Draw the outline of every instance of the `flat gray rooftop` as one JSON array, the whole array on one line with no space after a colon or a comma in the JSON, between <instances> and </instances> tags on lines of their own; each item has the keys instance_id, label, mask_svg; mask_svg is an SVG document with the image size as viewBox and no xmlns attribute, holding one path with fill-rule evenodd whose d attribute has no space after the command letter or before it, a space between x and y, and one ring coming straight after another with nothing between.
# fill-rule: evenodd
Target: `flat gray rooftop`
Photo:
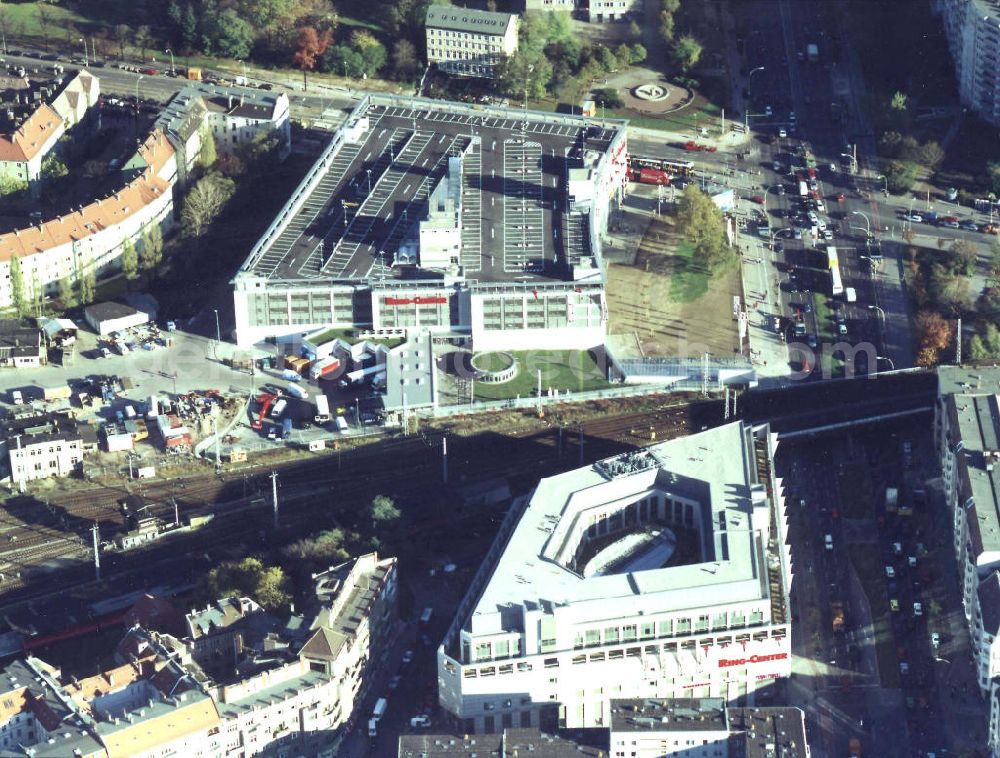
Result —
<instances>
[{"instance_id":1,"label":"flat gray rooftop","mask_svg":"<svg viewBox=\"0 0 1000 758\"><path fill-rule=\"evenodd\" d=\"M426 215L428 195L446 171L449 156L463 155L461 272L468 278L489 281L560 279L564 270L557 261L577 252L564 250L563 233L554 232L565 209L567 156L581 155L584 148L604 153L625 122L600 122L560 115L428 101L381 100L371 95L349 118L344 130L360 118L369 118L369 129L354 143L346 142L332 156L319 179L294 211L281 231L252 252L242 269L272 280L358 280L387 277L435 276L428 271L415 274L412 267L391 267L402 242L415 233L416 224ZM567 244L577 244L573 234Z\"/></svg>"},{"instance_id":2,"label":"flat gray rooftop","mask_svg":"<svg viewBox=\"0 0 1000 758\"><path fill-rule=\"evenodd\" d=\"M523 604L548 602L578 609L578 619L639 615L756 601L768 596L758 545L750 523L752 498L749 465L755 458L748 439L751 430L739 423L731 424L652 446L628 461L620 457L541 480L526 507L477 602L465 628L478 635L500 631L500 609ZM584 578L551 556L570 540L577 520L585 519L590 509L617 502L633 502L659 490L699 503L700 562L666 568ZM618 473L638 460L633 472L610 477L606 473Z\"/></svg>"}]
</instances>

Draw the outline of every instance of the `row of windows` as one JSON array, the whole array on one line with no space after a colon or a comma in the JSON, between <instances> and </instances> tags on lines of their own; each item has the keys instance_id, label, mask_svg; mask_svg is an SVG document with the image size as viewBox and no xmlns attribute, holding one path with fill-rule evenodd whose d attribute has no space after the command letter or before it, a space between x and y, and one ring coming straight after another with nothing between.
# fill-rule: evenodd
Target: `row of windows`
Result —
<instances>
[{"instance_id":1,"label":"row of windows","mask_svg":"<svg viewBox=\"0 0 1000 758\"><path fill-rule=\"evenodd\" d=\"M749 642L762 642L770 637L780 642L785 636L784 630L774 629L769 632L765 630L751 634L746 633L715 638L691 639L679 642L667 642L662 644L662 653L675 654L679 651L693 652L699 648L708 648L716 646L744 645ZM463 671L463 678L468 679L513 674L515 670L521 673L533 671L533 664L526 661L518 662L478 668L467 667ZM661 645L653 644L642 647L631 647L591 653L589 657L590 662L621 660L627 657L640 657L644 654L657 657L661 651ZM560 660L557 656L543 659L543 666L548 669L560 667ZM571 665L585 664L589 660L585 654L572 657ZM733 670L737 673L746 669ZM622 642L630 640L623 637ZM481 651L477 645L477 654Z\"/></svg>"}]
</instances>

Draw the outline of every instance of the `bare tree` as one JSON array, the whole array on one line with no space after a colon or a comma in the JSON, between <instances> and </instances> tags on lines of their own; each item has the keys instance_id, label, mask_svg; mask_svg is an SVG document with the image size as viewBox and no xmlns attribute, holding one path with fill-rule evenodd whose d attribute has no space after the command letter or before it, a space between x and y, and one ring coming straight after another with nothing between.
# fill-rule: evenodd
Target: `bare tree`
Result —
<instances>
[{"instance_id":1,"label":"bare tree","mask_svg":"<svg viewBox=\"0 0 1000 758\"><path fill-rule=\"evenodd\" d=\"M181 217L183 234L188 237L196 238L202 236L235 192L235 185L233 181L218 174L209 174L198 181L190 191L185 201Z\"/></svg>"},{"instance_id":2,"label":"bare tree","mask_svg":"<svg viewBox=\"0 0 1000 758\"><path fill-rule=\"evenodd\" d=\"M114 36L119 48L121 61L125 59L125 45L131 35L131 30L129 26L124 24L119 24L114 27Z\"/></svg>"},{"instance_id":3,"label":"bare tree","mask_svg":"<svg viewBox=\"0 0 1000 758\"><path fill-rule=\"evenodd\" d=\"M44 2L37 5L37 11L38 24L43 37L45 50L49 49L49 31L52 20L52 15L50 10Z\"/></svg>"},{"instance_id":4,"label":"bare tree","mask_svg":"<svg viewBox=\"0 0 1000 758\"><path fill-rule=\"evenodd\" d=\"M151 31L149 25L139 25L135 31L135 40L141 51L141 59L145 62L146 55L146 51L149 45L151 38Z\"/></svg>"}]
</instances>

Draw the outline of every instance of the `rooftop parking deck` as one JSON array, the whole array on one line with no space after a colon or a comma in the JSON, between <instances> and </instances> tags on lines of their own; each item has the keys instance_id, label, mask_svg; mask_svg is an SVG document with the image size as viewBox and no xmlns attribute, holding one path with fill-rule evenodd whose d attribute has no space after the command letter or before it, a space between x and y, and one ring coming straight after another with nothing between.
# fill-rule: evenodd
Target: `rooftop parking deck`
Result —
<instances>
[{"instance_id":1,"label":"rooftop parking deck","mask_svg":"<svg viewBox=\"0 0 1000 758\"><path fill-rule=\"evenodd\" d=\"M586 253L587 236L580 237L576 216L570 224L573 234L565 233L566 169L584 149L605 153L624 124L617 122L597 124L585 118L502 109L372 97L362 103L345 126L367 117L368 129L358 130L355 142L344 138L336 148L325 153L270 232L245 261L243 270L271 280L359 280L410 277L414 267L398 254L402 243L416 238L417 223L426 216L429 195L448 170L448 157L461 156L461 247L458 257L461 276L484 281L562 279L567 269L561 262Z\"/></svg>"}]
</instances>

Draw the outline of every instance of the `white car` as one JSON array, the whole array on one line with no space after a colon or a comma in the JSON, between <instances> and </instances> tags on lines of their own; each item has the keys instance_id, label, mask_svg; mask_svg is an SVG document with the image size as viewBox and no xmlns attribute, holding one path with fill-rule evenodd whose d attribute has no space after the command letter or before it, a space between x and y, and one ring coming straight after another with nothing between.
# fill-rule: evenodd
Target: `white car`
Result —
<instances>
[{"instance_id":1,"label":"white car","mask_svg":"<svg viewBox=\"0 0 1000 758\"><path fill-rule=\"evenodd\" d=\"M940 643L940 636L938 632L933 632L930 637L931 642L932 646L935 650L939 647Z\"/></svg>"},{"instance_id":2,"label":"white car","mask_svg":"<svg viewBox=\"0 0 1000 758\"><path fill-rule=\"evenodd\" d=\"M827 225L825 221L819 218L815 223L818 229L822 232L826 231Z\"/></svg>"},{"instance_id":3,"label":"white car","mask_svg":"<svg viewBox=\"0 0 1000 758\"><path fill-rule=\"evenodd\" d=\"M892 550L895 555L902 555L902 546L900 542L894 542L892 545Z\"/></svg>"},{"instance_id":4,"label":"white car","mask_svg":"<svg viewBox=\"0 0 1000 758\"><path fill-rule=\"evenodd\" d=\"M813 211L809 211L807 214L808 220L815 226L819 221L817 214Z\"/></svg>"},{"instance_id":5,"label":"white car","mask_svg":"<svg viewBox=\"0 0 1000 758\"><path fill-rule=\"evenodd\" d=\"M838 169L836 164L834 163L830 163L828 168L831 173L837 173Z\"/></svg>"},{"instance_id":6,"label":"white car","mask_svg":"<svg viewBox=\"0 0 1000 758\"><path fill-rule=\"evenodd\" d=\"M830 241L834 238L833 232L829 229L822 229L822 235L825 241Z\"/></svg>"},{"instance_id":7,"label":"white car","mask_svg":"<svg viewBox=\"0 0 1000 758\"><path fill-rule=\"evenodd\" d=\"M833 539L831 534L826 534L824 540L826 549L832 551L834 547L833 543Z\"/></svg>"},{"instance_id":8,"label":"white car","mask_svg":"<svg viewBox=\"0 0 1000 758\"><path fill-rule=\"evenodd\" d=\"M778 134L779 138L785 138L787 137L787 133L786 129L782 128L780 128Z\"/></svg>"},{"instance_id":9,"label":"white car","mask_svg":"<svg viewBox=\"0 0 1000 758\"><path fill-rule=\"evenodd\" d=\"M819 212L826 212L826 207L822 199L816 200L816 210Z\"/></svg>"},{"instance_id":10,"label":"white car","mask_svg":"<svg viewBox=\"0 0 1000 758\"><path fill-rule=\"evenodd\" d=\"M426 715L419 715L411 718L410 723L411 728L429 728L431 725L431 719Z\"/></svg>"},{"instance_id":11,"label":"white car","mask_svg":"<svg viewBox=\"0 0 1000 758\"><path fill-rule=\"evenodd\" d=\"M922 603L918 602L913 602L913 611L915 616L919 617L923 615Z\"/></svg>"},{"instance_id":12,"label":"white car","mask_svg":"<svg viewBox=\"0 0 1000 758\"><path fill-rule=\"evenodd\" d=\"M891 579L895 577L895 569L891 566L885 566L885 572L887 577Z\"/></svg>"},{"instance_id":13,"label":"white car","mask_svg":"<svg viewBox=\"0 0 1000 758\"><path fill-rule=\"evenodd\" d=\"M414 655L412 650L406 650L403 655L402 660L402 664L408 664L412 662Z\"/></svg>"},{"instance_id":14,"label":"white car","mask_svg":"<svg viewBox=\"0 0 1000 758\"><path fill-rule=\"evenodd\" d=\"M398 687L401 680L401 675L395 675L391 677L388 683L388 690L394 690Z\"/></svg>"}]
</instances>

